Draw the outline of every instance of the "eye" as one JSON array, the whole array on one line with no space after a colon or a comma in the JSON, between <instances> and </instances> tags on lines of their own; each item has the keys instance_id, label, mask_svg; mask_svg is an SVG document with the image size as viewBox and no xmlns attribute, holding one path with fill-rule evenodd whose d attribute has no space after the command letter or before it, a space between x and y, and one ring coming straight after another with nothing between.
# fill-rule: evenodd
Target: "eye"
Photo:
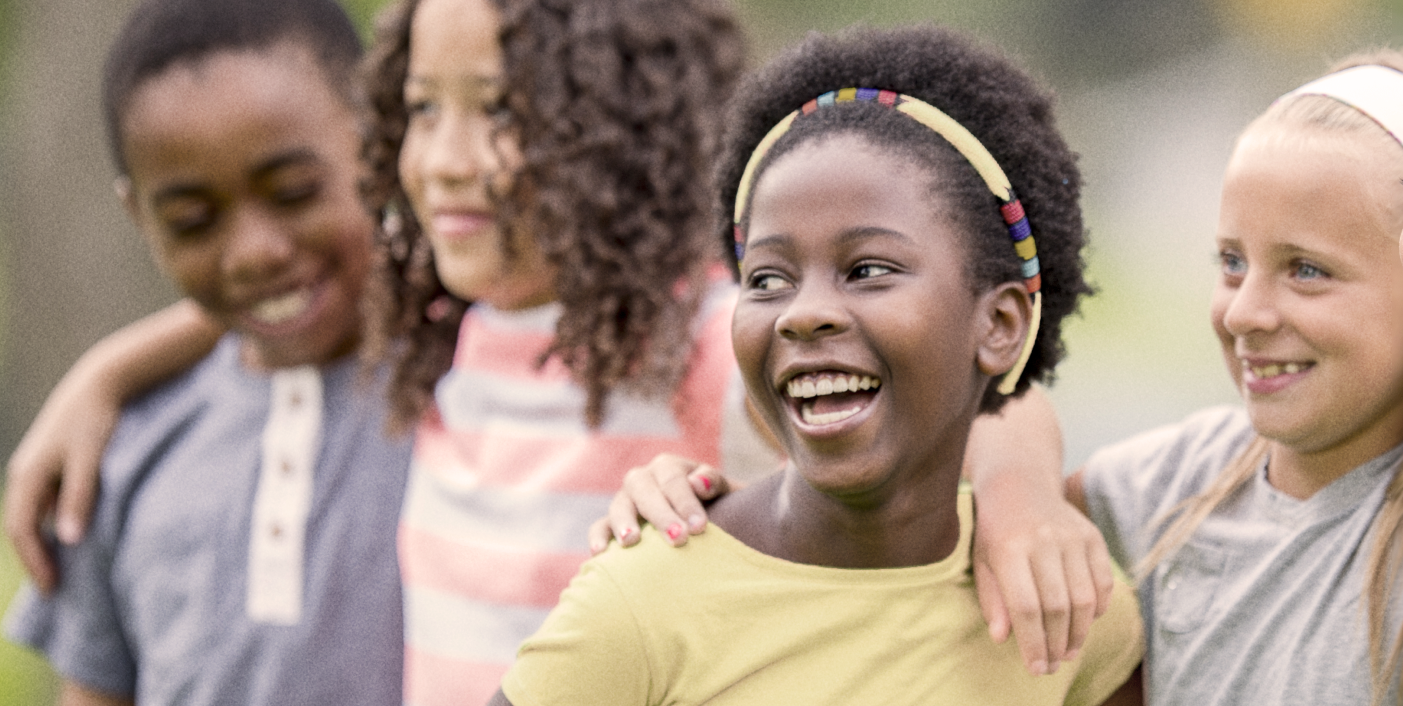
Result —
<instances>
[{"instance_id":1,"label":"eye","mask_svg":"<svg viewBox=\"0 0 1403 706\"><path fill-rule=\"evenodd\" d=\"M775 291L792 288L792 284L780 275L772 273L758 273L751 276L748 281L748 285L750 289L761 291Z\"/></svg>"},{"instance_id":2,"label":"eye","mask_svg":"<svg viewBox=\"0 0 1403 706\"><path fill-rule=\"evenodd\" d=\"M1316 265L1306 262L1298 261L1293 264L1293 277L1299 280L1313 280L1328 277L1328 273Z\"/></svg>"},{"instance_id":3,"label":"eye","mask_svg":"<svg viewBox=\"0 0 1403 706\"><path fill-rule=\"evenodd\" d=\"M212 228L217 218L217 210L214 204L200 199L188 199L164 204L158 209L157 217L167 230L179 237L193 237L203 234Z\"/></svg>"},{"instance_id":4,"label":"eye","mask_svg":"<svg viewBox=\"0 0 1403 706\"><path fill-rule=\"evenodd\" d=\"M850 276L851 279L868 279L894 273L896 271L892 268L884 265L873 263L861 263L852 269Z\"/></svg>"},{"instance_id":5,"label":"eye","mask_svg":"<svg viewBox=\"0 0 1403 706\"><path fill-rule=\"evenodd\" d=\"M414 99L406 98L405 103L406 113L411 121L429 117L437 111L438 107L437 103L427 99L417 98Z\"/></svg>"},{"instance_id":6,"label":"eye","mask_svg":"<svg viewBox=\"0 0 1403 706\"><path fill-rule=\"evenodd\" d=\"M1233 277L1240 277L1246 274L1247 268L1247 263L1246 259L1236 252L1231 250L1223 249L1218 254L1218 258L1221 270L1224 276Z\"/></svg>"}]
</instances>

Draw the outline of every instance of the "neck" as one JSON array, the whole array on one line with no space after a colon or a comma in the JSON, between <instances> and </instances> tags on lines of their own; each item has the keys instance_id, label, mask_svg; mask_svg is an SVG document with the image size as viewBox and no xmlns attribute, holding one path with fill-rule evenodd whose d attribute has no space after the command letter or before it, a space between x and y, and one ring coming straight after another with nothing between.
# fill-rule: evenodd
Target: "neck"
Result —
<instances>
[{"instance_id":1,"label":"neck","mask_svg":"<svg viewBox=\"0 0 1403 706\"><path fill-rule=\"evenodd\" d=\"M712 520L743 543L763 553L797 563L838 568L895 568L931 564L947 558L957 547L961 530L958 514L959 464L943 468L884 492L882 488L857 498L831 496L814 489L791 464L781 473L724 498L709 510Z\"/></svg>"}]
</instances>

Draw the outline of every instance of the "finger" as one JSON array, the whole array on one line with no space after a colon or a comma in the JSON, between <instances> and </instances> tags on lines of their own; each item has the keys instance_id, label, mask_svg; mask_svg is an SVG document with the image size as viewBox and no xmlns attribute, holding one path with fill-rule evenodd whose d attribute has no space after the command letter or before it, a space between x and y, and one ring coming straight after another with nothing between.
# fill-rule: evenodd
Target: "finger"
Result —
<instances>
[{"instance_id":1,"label":"finger","mask_svg":"<svg viewBox=\"0 0 1403 706\"><path fill-rule=\"evenodd\" d=\"M1073 547L1064 558L1064 573L1066 578L1071 611L1065 652L1062 658L1066 661L1075 660L1078 656L1096 616L1097 602L1096 587L1085 551Z\"/></svg>"},{"instance_id":2,"label":"finger","mask_svg":"<svg viewBox=\"0 0 1403 706\"><path fill-rule=\"evenodd\" d=\"M609 517L604 517L599 519L592 523L588 531L588 539L591 556L598 555L606 549L609 542L613 537L612 531L609 524Z\"/></svg>"},{"instance_id":3,"label":"finger","mask_svg":"<svg viewBox=\"0 0 1403 706\"><path fill-rule=\"evenodd\" d=\"M1052 556L1034 556L1032 565L1042 611L1042 619L1046 642L1047 674L1055 673L1066 651L1070 620L1070 600L1068 594L1067 580L1063 566L1062 554L1059 552Z\"/></svg>"},{"instance_id":4,"label":"finger","mask_svg":"<svg viewBox=\"0 0 1403 706\"><path fill-rule=\"evenodd\" d=\"M613 535L619 542L621 546L628 547L637 543L640 537L636 508L631 499L627 494L621 491L611 501L607 517L607 522Z\"/></svg>"},{"instance_id":5,"label":"finger","mask_svg":"<svg viewBox=\"0 0 1403 706\"><path fill-rule=\"evenodd\" d=\"M1108 549L1102 536L1097 531L1091 537L1088 543L1088 563L1095 588L1097 604L1095 614L1098 618L1106 613L1110 606L1115 585L1115 581Z\"/></svg>"},{"instance_id":6,"label":"finger","mask_svg":"<svg viewBox=\"0 0 1403 706\"><path fill-rule=\"evenodd\" d=\"M1036 583L1025 552L1021 559L1003 561L992 566L1002 589L1002 598L1011 622L1011 628L1028 671L1035 675L1046 674L1047 654L1042 608Z\"/></svg>"},{"instance_id":7,"label":"finger","mask_svg":"<svg viewBox=\"0 0 1403 706\"><path fill-rule=\"evenodd\" d=\"M706 513L695 489L697 484L707 487L716 487L711 477L702 471L710 466L700 466L690 474L678 475L668 472L657 477L660 487L670 506L670 510L678 517L684 520L687 532L691 534L699 534L705 529ZM694 484L693 479L694 475L701 479ZM645 511L644 518L653 521ZM659 469L653 468L655 475L660 473ZM668 525L656 524L660 527L671 527Z\"/></svg>"},{"instance_id":8,"label":"finger","mask_svg":"<svg viewBox=\"0 0 1403 706\"><path fill-rule=\"evenodd\" d=\"M656 469L661 459L652 461L648 467L633 470L626 474L623 493L629 497L638 515L662 532L672 546L683 546L688 537L685 521L675 508L677 501L674 496L683 495L699 506L685 479L685 474ZM670 495L664 487L669 483L681 486L680 494L674 487ZM659 480L659 474L669 480L665 481Z\"/></svg>"},{"instance_id":9,"label":"finger","mask_svg":"<svg viewBox=\"0 0 1403 706\"><path fill-rule=\"evenodd\" d=\"M995 643L1000 644L1007 640L1011 628L1006 607L1003 600L998 583L991 569L983 561L976 561L974 568L976 594L979 601L981 612L988 626L990 637Z\"/></svg>"},{"instance_id":10,"label":"finger","mask_svg":"<svg viewBox=\"0 0 1403 706\"><path fill-rule=\"evenodd\" d=\"M60 541L66 544L75 544L83 538L90 521L99 485L99 463L103 448L99 447L76 448L69 454L59 492L56 513L56 532Z\"/></svg>"},{"instance_id":11,"label":"finger","mask_svg":"<svg viewBox=\"0 0 1403 706\"><path fill-rule=\"evenodd\" d=\"M58 575L56 563L43 538L41 529L43 520L53 508L56 494L52 485L34 482L29 476L36 475L17 472L12 465L10 472L10 485L5 494L4 513L4 530L24 568L40 591L45 594L51 593L57 585Z\"/></svg>"},{"instance_id":12,"label":"finger","mask_svg":"<svg viewBox=\"0 0 1403 706\"><path fill-rule=\"evenodd\" d=\"M707 464L701 464L688 476L688 480L691 485L696 497L704 501L709 501L731 492L729 481L715 468Z\"/></svg>"}]
</instances>

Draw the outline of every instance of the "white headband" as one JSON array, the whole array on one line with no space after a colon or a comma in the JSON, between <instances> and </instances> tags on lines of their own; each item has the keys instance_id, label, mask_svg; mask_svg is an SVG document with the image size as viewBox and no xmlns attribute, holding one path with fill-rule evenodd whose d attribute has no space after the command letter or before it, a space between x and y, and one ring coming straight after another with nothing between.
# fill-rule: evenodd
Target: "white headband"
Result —
<instances>
[{"instance_id":1,"label":"white headband","mask_svg":"<svg viewBox=\"0 0 1403 706\"><path fill-rule=\"evenodd\" d=\"M1377 123L1397 141L1403 145L1403 72L1379 65L1363 65L1345 69L1310 82L1284 95L1281 99L1304 95L1316 95L1328 97L1352 107Z\"/></svg>"}]
</instances>

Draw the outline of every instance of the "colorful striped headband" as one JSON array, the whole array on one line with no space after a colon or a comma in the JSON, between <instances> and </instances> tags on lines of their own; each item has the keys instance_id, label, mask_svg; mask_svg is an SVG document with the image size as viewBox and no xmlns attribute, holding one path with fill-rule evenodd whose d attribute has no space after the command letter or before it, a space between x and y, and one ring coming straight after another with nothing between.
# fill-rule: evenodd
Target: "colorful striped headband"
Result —
<instances>
[{"instance_id":1,"label":"colorful striped headband","mask_svg":"<svg viewBox=\"0 0 1403 706\"><path fill-rule=\"evenodd\" d=\"M1007 177L994 158L973 134L942 111L919 99L887 90L868 88L847 88L829 92L807 102L799 109L789 114L770 130L758 144L743 172L737 193L734 217L735 254L738 264L744 255L744 234L740 224L745 212L755 171L764 157L778 140L786 134L797 118L814 112L820 108L848 102L870 102L894 108L933 130L959 151L981 176L990 190L1001 201L1000 210L1017 253L1022 260L1022 273L1027 291L1032 297L1033 317L1017 363L1001 380L997 391L1006 395L1013 392L1034 347L1041 320L1040 267L1034 239L1022 206Z\"/></svg>"},{"instance_id":2,"label":"colorful striped headband","mask_svg":"<svg viewBox=\"0 0 1403 706\"><path fill-rule=\"evenodd\" d=\"M1341 70L1310 82L1282 96L1279 100L1284 100L1295 96L1310 95L1324 96L1349 106L1376 122L1396 140L1403 144L1403 73L1389 67L1378 65L1362 65Z\"/></svg>"}]
</instances>

